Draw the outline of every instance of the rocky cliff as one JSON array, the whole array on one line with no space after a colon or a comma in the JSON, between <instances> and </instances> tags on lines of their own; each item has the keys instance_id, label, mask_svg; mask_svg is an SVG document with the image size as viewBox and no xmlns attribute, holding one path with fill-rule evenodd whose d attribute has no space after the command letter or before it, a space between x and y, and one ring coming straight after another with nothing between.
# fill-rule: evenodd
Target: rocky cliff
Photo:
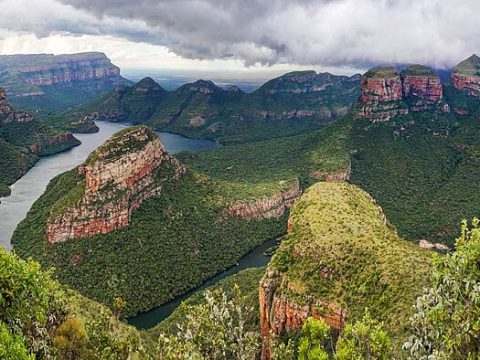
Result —
<instances>
[{"instance_id":1,"label":"rocky cliff","mask_svg":"<svg viewBox=\"0 0 480 360\"><path fill-rule=\"evenodd\" d=\"M59 206L52 208L47 224L46 235L49 243L61 242L70 239L88 237L97 234L104 234L125 227L129 224L133 211L139 207L143 201L159 193L164 182L179 179L186 171L185 167L165 151L154 131L142 126L127 129L117 134L91 154L83 165L78 167L79 182L75 188L61 201Z\"/></svg>"},{"instance_id":2,"label":"rocky cliff","mask_svg":"<svg viewBox=\"0 0 480 360\"><path fill-rule=\"evenodd\" d=\"M239 217L247 220L258 219L269 219L273 218L278 219L284 215L287 209L291 208L294 204L295 200L299 198L302 192L298 181L296 181L294 185L287 189L271 197L255 201L256 202L246 202L244 201L238 202L231 206L221 217Z\"/></svg>"},{"instance_id":3,"label":"rocky cliff","mask_svg":"<svg viewBox=\"0 0 480 360\"><path fill-rule=\"evenodd\" d=\"M420 293L429 276L430 256L428 252L399 238L395 231L389 226L381 210L372 198L362 190L344 182L319 182L308 189L294 205L289 219L288 234L279 247L268 267L259 287L260 327L263 340L262 358L269 358L268 339L271 332L280 336L283 332L297 332L308 317L323 318L332 328L341 329L346 322L354 321L363 315L364 308L368 307L374 316L381 318L393 338L402 341L403 331L416 297Z\"/></svg>"},{"instance_id":4,"label":"rocky cliff","mask_svg":"<svg viewBox=\"0 0 480 360\"><path fill-rule=\"evenodd\" d=\"M370 70L362 77L361 86L361 94L357 111L357 118L366 118L376 121L386 121L395 116L405 114L412 112L430 110L438 108L448 113L449 109L443 102L443 89L439 76L430 68L420 65L411 65L399 73L396 68L392 67L376 68Z\"/></svg>"},{"instance_id":5,"label":"rocky cliff","mask_svg":"<svg viewBox=\"0 0 480 360\"><path fill-rule=\"evenodd\" d=\"M4 72L3 76L8 75L8 79L5 84L6 89L9 96L23 96L42 95L43 91L37 88L35 92L24 83L35 86L47 86L99 79L116 81L121 79L120 74L120 69L116 66L112 64L105 54L97 52L92 52L88 53L83 53L67 55L40 54L36 55L4 55L0 56L0 67ZM24 84L16 82L21 80Z\"/></svg>"},{"instance_id":6,"label":"rocky cliff","mask_svg":"<svg viewBox=\"0 0 480 360\"><path fill-rule=\"evenodd\" d=\"M120 69L111 62L102 52L88 52L84 53L63 55L43 54L17 55L0 55L0 82L5 89L15 107L24 109L30 112L62 110L97 97L105 92L113 90L118 84L129 84L129 81L120 76Z\"/></svg>"},{"instance_id":7,"label":"rocky cliff","mask_svg":"<svg viewBox=\"0 0 480 360\"><path fill-rule=\"evenodd\" d=\"M461 90L467 92L470 96L480 97L480 57L474 54L472 56L456 65L453 70L451 81L453 85L456 89Z\"/></svg>"}]
</instances>

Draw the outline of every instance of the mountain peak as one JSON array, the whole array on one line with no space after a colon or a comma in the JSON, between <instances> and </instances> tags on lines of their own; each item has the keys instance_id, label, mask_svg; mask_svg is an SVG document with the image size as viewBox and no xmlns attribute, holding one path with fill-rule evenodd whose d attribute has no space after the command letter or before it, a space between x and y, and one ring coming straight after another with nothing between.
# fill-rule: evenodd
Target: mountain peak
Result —
<instances>
[{"instance_id":1,"label":"mountain peak","mask_svg":"<svg viewBox=\"0 0 480 360\"><path fill-rule=\"evenodd\" d=\"M150 91L164 91L164 89L156 82L152 78L147 76L135 84L133 87L136 91L145 91L143 92Z\"/></svg>"},{"instance_id":2,"label":"mountain peak","mask_svg":"<svg viewBox=\"0 0 480 360\"><path fill-rule=\"evenodd\" d=\"M133 211L141 206L142 202L160 192L164 181L179 179L186 170L184 166L166 152L155 132L149 128L142 125L125 129L113 135L108 141L91 153L83 165L80 165L72 175L78 178L76 187L71 190L70 194L52 207L47 224L47 238L50 243L61 242L71 239L89 237L98 234L104 234L125 227L129 224Z\"/></svg>"},{"instance_id":3,"label":"mountain peak","mask_svg":"<svg viewBox=\"0 0 480 360\"><path fill-rule=\"evenodd\" d=\"M477 76L479 75L480 67L480 57L475 54L473 54L473 55L466 59L461 62L454 67L454 73L459 73L465 75L470 75Z\"/></svg>"}]
</instances>

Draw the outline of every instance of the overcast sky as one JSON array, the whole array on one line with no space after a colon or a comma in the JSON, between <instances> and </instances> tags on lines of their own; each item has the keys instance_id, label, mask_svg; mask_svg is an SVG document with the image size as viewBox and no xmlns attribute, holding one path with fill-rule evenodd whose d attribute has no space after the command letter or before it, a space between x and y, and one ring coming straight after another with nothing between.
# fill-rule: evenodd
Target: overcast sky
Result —
<instances>
[{"instance_id":1,"label":"overcast sky","mask_svg":"<svg viewBox=\"0 0 480 360\"><path fill-rule=\"evenodd\" d=\"M66 53L95 50L103 51L120 67L138 68L228 70L255 72L266 69L312 68L340 73L352 73L378 64L393 63L422 63L442 67L451 66L475 52L480 52L480 0L133 0L0 0L0 53Z\"/></svg>"}]
</instances>

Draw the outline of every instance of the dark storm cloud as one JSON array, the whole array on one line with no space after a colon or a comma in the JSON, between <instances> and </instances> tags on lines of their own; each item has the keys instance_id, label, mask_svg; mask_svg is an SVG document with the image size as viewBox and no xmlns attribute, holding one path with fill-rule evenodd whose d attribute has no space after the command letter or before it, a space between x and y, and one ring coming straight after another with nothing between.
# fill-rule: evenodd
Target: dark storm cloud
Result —
<instances>
[{"instance_id":1,"label":"dark storm cloud","mask_svg":"<svg viewBox=\"0 0 480 360\"><path fill-rule=\"evenodd\" d=\"M475 16L480 10L480 2L476 0L325 0L321 1L307 0L162 0L36 0L40 13L48 11L49 16L39 19L39 15L17 18L14 23L4 16L0 23L1 27L34 32L43 36L53 32L60 32L111 35L131 40L166 46L177 54L187 58L207 59L226 58L241 59L246 65L257 63L267 64L282 63L366 67L372 64L398 62L419 62L440 65L450 65L480 49L480 28ZM17 6L21 3L29 3L24 0L4 0L0 2Z\"/></svg>"}]
</instances>

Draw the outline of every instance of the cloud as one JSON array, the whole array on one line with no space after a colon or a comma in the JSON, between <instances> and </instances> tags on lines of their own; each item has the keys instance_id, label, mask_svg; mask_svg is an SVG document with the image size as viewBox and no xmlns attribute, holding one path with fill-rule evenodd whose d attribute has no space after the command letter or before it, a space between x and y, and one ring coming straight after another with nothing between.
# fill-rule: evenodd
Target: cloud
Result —
<instances>
[{"instance_id":1,"label":"cloud","mask_svg":"<svg viewBox=\"0 0 480 360\"><path fill-rule=\"evenodd\" d=\"M480 2L476 0L352 0L247 0L240 1L220 0L37 0L33 2L25 0L0 0L3 13L0 19L0 27L10 30L32 32L41 37L61 33L77 35L108 35L133 41L165 46L176 54L188 59L228 59L241 60L245 65L259 64L289 64L364 68L377 64L415 62L431 64L441 67L453 65L463 58L480 49L480 30L476 16L480 11Z\"/></svg>"}]
</instances>

